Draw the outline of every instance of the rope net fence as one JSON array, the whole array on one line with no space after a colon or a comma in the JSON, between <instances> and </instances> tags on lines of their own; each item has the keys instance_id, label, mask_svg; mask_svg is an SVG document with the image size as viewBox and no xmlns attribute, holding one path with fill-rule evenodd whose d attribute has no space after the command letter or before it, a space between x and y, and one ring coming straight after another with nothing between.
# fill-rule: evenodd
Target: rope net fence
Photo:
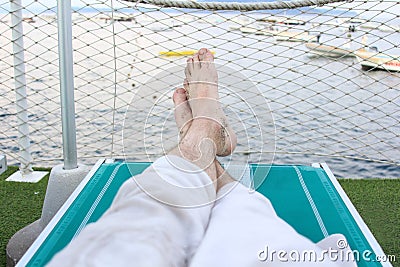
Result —
<instances>
[{"instance_id":1,"label":"rope net fence","mask_svg":"<svg viewBox=\"0 0 400 267\"><path fill-rule=\"evenodd\" d=\"M123 158L140 161L153 160L175 145L178 139L173 117L172 93L175 88L182 85L186 60L193 50L206 47L213 51L219 74L221 100L230 122L238 135L239 144L234 157L251 162L286 164L304 164L325 161L339 177L400 177L400 55L400 8L396 1L373 0L369 1L282 1L243 3L149 0L145 2L78 0L72 2L73 9L72 18L75 95L78 155L80 162L91 164L101 157ZM34 166L51 166L62 161L62 153L56 8L54 1L22 1L22 29L27 99L27 107L23 107L28 116L30 152ZM19 94L15 84L15 52L10 1L0 3L0 83L1 153L6 155L10 164L21 164L19 140L27 133L21 133L17 111Z\"/></svg>"}]
</instances>

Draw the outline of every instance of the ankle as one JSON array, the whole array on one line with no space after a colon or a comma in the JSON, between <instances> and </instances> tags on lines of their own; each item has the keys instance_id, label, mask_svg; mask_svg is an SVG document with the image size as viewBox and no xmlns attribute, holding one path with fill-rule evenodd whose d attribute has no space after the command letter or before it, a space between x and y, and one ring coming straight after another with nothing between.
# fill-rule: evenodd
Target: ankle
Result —
<instances>
[{"instance_id":1,"label":"ankle","mask_svg":"<svg viewBox=\"0 0 400 267\"><path fill-rule=\"evenodd\" d=\"M214 139L215 136L217 132L219 132L222 126L218 121L213 118L212 118L205 116L199 116L195 118L194 119L191 126L191 128L192 132L196 135L201 136L208 138Z\"/></svg>"}]
</instances>

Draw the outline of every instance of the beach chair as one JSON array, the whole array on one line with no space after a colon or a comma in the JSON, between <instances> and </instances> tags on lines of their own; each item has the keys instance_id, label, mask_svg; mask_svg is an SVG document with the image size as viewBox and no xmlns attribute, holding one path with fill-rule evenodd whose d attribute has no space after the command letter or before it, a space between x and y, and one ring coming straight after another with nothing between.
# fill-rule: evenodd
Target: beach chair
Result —
<instances>
[{"instance_id":1,"label":"beach chair","mask_svg":"<svg viewBox=\"0 0 400 267\"><path fill-rule=\"evenodd\" d=\"M257 191L269 198L279 216L291 225L299 232L316 243L328 235L340 233L345 236L358 262L358 266L392 266L388 261L380 262L376 260L384 254L380 246L352 204L327 165L322 162L311 166L297 165L275 165L249 164L248 173ZM106 160L100 160L96 164L28 250L16 266L43 266L51 259L53 255L65 247L88 224L97 220L110 205L120 186L133 175L139 174L151 164L149 163L129 162ZM348 244L339 244L343 247Z\"/></svg>"}]
</instances>

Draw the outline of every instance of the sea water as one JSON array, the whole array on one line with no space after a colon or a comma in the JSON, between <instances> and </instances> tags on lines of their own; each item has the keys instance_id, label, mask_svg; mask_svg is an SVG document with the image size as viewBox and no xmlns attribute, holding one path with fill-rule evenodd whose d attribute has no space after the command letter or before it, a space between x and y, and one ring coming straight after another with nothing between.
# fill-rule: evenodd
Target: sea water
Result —
<instances>
[{"instance_id":1,"label":"sea water","mask_svg":"<svg viewBox=\"0 0 400 267\"><path fill-rule=\"evenodd\" d=\"M215 51L217 68L223 71L231 70L240 74L247 81L233 83L228 74L220 79L223 102L231 123L238 132L239 144L233 160L246 163L304 164L325 161L338 177L400 177L400 168L393 163L400 163L399 142L400 74L383 71L364 72L355 58L332 59L311 56L303 43L277 42L271 37L229 31L230 21L237 14L223 13L211 18L205 23L200 12L194 14L190 21L179 26L159 22L166 14L159 12L138 13L136 22L115 22L113 36L110 22L77 18L74 24L74 63L78 155L81 162L90 164L100 157L116 156L134 160L151 160L168 151L177 141L177 133L173 119L171 94L183 79L185 58L161 58L158 53L164 50L198 49L206 46ZM36 162L47 164L60 160L62 154L60 132L61 128L59 94L57 31L55 23L37 19L36 23L24 25L26 34L28 95L32 150ZM15 113L11 58L10 32L4 29L1 41L4 45L0 51L2 60L0 64L1 104L0 114L4 125L0 134L2 152L15 154L18 149ZM343 27L323 26L296 28L313 33L322 33L321 42L339 46L350 41L356 50L361 47L362 31L349 34ZM386 33L373 31L368 41L388 53L398 53L399 33Z\"/></svg>"}]
</instances>

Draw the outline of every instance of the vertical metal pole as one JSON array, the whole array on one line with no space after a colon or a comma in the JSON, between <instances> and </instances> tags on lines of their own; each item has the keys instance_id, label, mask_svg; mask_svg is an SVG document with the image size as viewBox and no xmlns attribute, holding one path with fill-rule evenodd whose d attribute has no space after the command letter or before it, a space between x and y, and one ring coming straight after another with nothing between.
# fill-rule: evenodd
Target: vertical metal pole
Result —
<instances>
[{"instance_id":1,"label":"vertical metal pole","mask_svg":"<svg viewBox=\"0 0 400 267\"><path fill-rule=\"evenodd\" d=\"M72 39L71 3L71 0L57 0L58 10L57 14L58 24L58 35L59 57L59 67L60 81L61 101L62 131L64 164L66 170L77 168L76 130L75 119L74 92L73 58Z\"/></svg>"},{"instance_id":2,"label":"vertical metal pole","mask_svg":"<svg viewBox=\"0 0 400 267\"><path fill-rule=\"evenodd\" d=\"M30 143L28 121L27 106L26 80L25 76L24 53L23 31L22 18L22 9L21 0L10 0L11 16L12 39L13 47L14 74L16 97L16 107L18 123L20 159L20 171L23 176L32 172L32 157L30 151Z\"/></svg>"}]
</instances>

